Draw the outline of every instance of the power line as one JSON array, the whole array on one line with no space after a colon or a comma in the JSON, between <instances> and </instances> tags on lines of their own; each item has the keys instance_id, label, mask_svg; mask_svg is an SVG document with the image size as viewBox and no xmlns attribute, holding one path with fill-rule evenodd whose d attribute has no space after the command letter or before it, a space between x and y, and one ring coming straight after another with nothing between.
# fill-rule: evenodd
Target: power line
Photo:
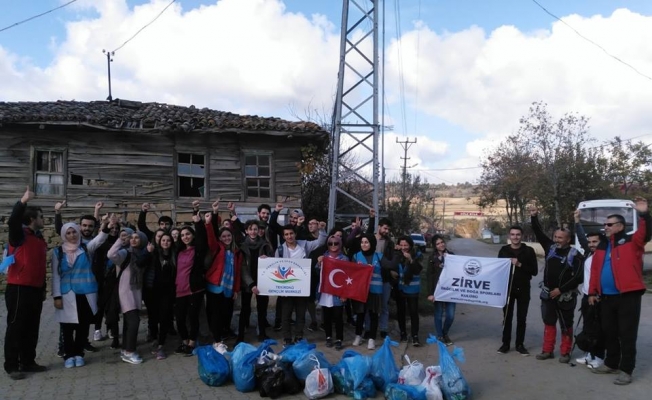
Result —
<instances>
[{"instance_id":1,"label":"power line","mask_svg":"<svg viewBox=\"0 0 652 400\"><path fill-rule=\"evenodd\" d=\"M438 168L430 169L415 169L413 170L419 172L434 171L453 171L464 170L479 169L483 168L481 166L478 166L474 167L469 167L449 168L444 168L436 169ZM402 170L402 168L385 168L388 170Z\"/></svg>"},{"instance_id":2,"label":"power line","mask_svg":"<svg viewBox=\"0 0 652 400\"><path fill-rule=\"evenodd\" d=\"M71 0L69 2L57 7L37 15L31 17L8 26L1 29L0 28L0 32L2 32L11 28L15 27L24 23L40 17L65 7L71 4L76 2L78 0Z\"/></svg>"},{"instance_id":3,"label":"power line","mask_svg":"<svg viewBox=\"0 0 652 400\"><path fill-rule=\"evenodd\" d=\"M536 0L532 0L533 2L549 15L561 22L573 31L573 32L586 41L587 41L602 50L606 54L617 61L623 64L631 69L639 75L647 79L652 81L652 77L649 76L641 72L633 66L608 52L606 49L597 43L583 35L570 25L566 22L549 11Z\"/></svg>"},{"instance_id":4,"label":"power line","mask_svg":"<svg viewBox=\"0 0 652 400\"><path fill-rule=\"evenodd\" d=\"M394 12L396 28L397 40L396 44L397 46L399 81L399 86L400 108L404 135L407 135L407 120L405 96L405 84L403 66L403 61L401 47L402 39L400 5L399 0L394 0Z\"/></svg>"},{"instance_id":5,"label":"power line","mask_svg":"<svg viewBox=\"0 0 652 400\"><path fill-rule=\"evenodd\" d=\"M415 103L414 107L415 111L414 122L414 129L416 133L418 125L417 123L418 119L419 91L419 73L420 51L420 39L421 27L418 28L417 34L416 57L416 75L415 80L416 78L415 85ZM418 15L417 20L421 22L421 0L419 0L418 5Z\"/></svg>"},{"instance_id":6,"label":"power line","mask_svg":"<svg viewBox=\"0 0 652 400\"><path fill-rule=\"evenodd\" d=\"M122 48L128 43L132 40L141 32L157 20L176 0L172 0L155 18L140 29L132 36L110 53L114 53Z\"/></svg>"}]
</instances>

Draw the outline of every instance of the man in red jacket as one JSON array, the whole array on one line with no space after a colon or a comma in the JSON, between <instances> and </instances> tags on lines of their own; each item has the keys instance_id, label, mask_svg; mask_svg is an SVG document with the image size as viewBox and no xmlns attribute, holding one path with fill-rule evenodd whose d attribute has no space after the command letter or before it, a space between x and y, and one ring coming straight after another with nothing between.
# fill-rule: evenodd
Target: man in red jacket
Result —
<instances>
[{"instance_id":1,"label":"man in red jacket","mask_svg":"<svg viewBox=\"0 0 652 400\"><path fill-rule=\"evenodd\" d=\"M614 384L623 385L631 383L631 375L635 367L636 343L641 310L641 297L646 288L642 278L642 274L644 247L652 235L652 219L648 211L647 199L635 198L635 208L639 214L638 229L634 234L628 235L625 231L625 220L622 215L614 214L607 217L604 227L606 237L600 243L592 259L589 289L589 304L601 303L601 314L606 353L604 364L598 368L592 369L593 373L608 374L618 374Z\"/></svg>"},{"instance_id":2,"label":"man in red jacket","mask_svg":"<svg viewBox=\"0 0 652 400\"><path fill-rule=\"evenodd\" d=\"M9 253L14 254L15 262L8 269L5 296L7 312L7 326L5 338L4 351L5 360L4 367L11 379L17 380L25 378L24 372L41 372L48 369L44 366L38 365L35 361L42 305L45 296L46 257L47 246L40 232L43 227L43 214L40 208L26 205L35 195L28 188L20 201L15 204L8 222L9 230Z\"/></svg>"}]
</instances>

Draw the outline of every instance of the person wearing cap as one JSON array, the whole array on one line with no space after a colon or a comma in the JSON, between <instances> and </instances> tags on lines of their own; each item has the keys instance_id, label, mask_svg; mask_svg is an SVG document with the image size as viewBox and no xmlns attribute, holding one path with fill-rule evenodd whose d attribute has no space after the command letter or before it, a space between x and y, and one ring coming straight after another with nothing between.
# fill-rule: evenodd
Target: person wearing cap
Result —
<instances>
[{"instance_id":1,"label":"person wearing cap","mask_svg":"<svg viewBox=\"0 0 652 400\"><path fill-rule=\"evenodd\" d=\"M85 365L84 356L84 350L90 325L94 316L98 310L98 285L92 270L92 261L94 252L107 239L109 231L108 218L102 221L101 232L92 240L83 246L81 240L81 229L77 223L65 223L60 230L62 245L54 249L52 260L52 292L54 300L55 318L61 325L63 333L64 363L65 368L80 367Z\"/></svg>"}]
</instances>

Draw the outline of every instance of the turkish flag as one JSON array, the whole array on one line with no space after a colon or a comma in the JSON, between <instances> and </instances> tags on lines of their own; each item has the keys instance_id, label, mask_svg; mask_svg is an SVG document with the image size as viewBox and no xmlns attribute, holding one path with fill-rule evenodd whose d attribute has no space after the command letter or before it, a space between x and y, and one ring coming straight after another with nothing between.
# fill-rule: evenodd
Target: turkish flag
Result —
<instances>
[{"instance_id":1,"label":"turkish flag","mask_svg":"<svg viewBox=\"0 0 652 400\"><path fill-rule=\"evenodd\" d=\"M321 292L347 299L352 299L363 303L367 301L368 294L373 272L373 267L369 265L340 260L325 256L323 262L321 272Z\"/></svg>"}]
</instances>

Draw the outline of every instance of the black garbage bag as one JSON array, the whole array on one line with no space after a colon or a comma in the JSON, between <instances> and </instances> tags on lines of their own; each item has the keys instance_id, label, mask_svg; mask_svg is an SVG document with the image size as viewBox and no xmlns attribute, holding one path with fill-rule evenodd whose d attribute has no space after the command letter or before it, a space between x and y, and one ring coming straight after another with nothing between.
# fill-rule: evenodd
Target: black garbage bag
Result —
<instances>
[{"instance_id":1,"label":"black garbage bag","mask_svg":"<svg viewBox=\"0 0 652 400\"><path fill-rule=\"evenodd\" d=\"M277 365L284 371L284 379L283 384L284 392L288 394L293 395L302 391L303 390L303 386L296 376L294 372L291 364L282 362Z\"/></svg>"},{"instance_id":2,"label":"black garbage bag","mask_svg":"<svg viewBox=\"0 0 652 400\"><path fill-rule=\"evenodd\" d=\"M281 396L285 393L284 388L285 373L282 368L276 366L265 369L261 374L259 393L261 397L269 397L273 399L279 398Z\"/></svg>"}]
</instances>

